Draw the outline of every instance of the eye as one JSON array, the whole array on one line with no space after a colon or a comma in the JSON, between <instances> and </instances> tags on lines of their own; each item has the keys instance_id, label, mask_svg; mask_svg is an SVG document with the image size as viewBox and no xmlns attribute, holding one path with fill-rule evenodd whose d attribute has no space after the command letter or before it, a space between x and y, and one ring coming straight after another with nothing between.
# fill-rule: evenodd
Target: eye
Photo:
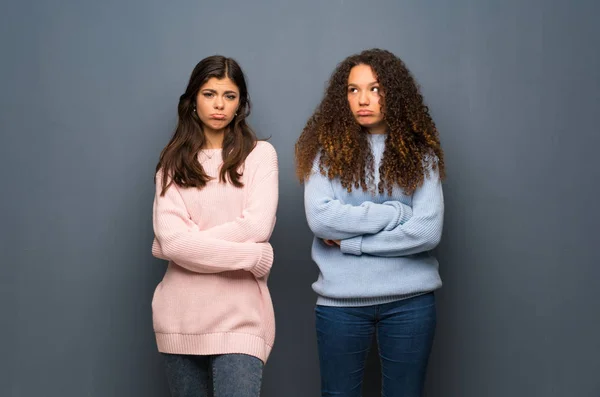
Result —
<instances>
[{"instance_id":1,"label":"eye","mask_svg":"<svg viewBox=\"0 0 600 397\"><path fill-rule=\"evenodd\" d=\"M376 93L379 93L379 87L372 87L372 91Z\"/></svg>"},{"instance_id":2,"label":"eye","mask_svg":"<svg viewBox=\"0 0 600 397\"><path fill-rule=\"evenodd\" d=\"M211 98L213 95L214 94L209 92L205 92L204 91L203 96L207 98Z\"/></svg>"},{"instance_id":3,"label":"eye","mask_svg":"<svg viewBox=\"0 0 600 397\"><path fill-rule=\"evenodd\" d=\"M356 93L358 91L357 88L353 87L351 87L348 89L348 93Z\"/></svg>"},{"instance_id":4,"label":"eye","mask_svg":"<svg viewBox=\"0 0 600 397\"><path fill-rule=\"evenodd\" d=\"M234 100L236 99L236 95L230 94L231 95L227 95L226 98L229 100Z\"/></svg>"}]
</instances>

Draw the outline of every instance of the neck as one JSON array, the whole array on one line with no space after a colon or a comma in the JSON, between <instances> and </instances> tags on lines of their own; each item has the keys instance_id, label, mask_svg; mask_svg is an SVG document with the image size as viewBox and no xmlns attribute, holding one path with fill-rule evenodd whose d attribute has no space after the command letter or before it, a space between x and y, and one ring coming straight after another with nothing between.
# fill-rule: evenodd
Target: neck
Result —
<instances>
[{"instance_id":1,"label":"neck","mask_svg":"<svg viewBox=\"0 0 600 397\"><path fill-rule=\"evenodd\" d=\"M386 133L387 129L386 125L384 124L376 126L375 126L368 129L369 134L378 135L382 135Z\"/></svg>"},{"instance_id":2,"label":"neck","mask_svg":"<svg viewBox=\"0 0 600 397\"><path fill-rule=\"evenodd\" d=\"M214 130L206 128L204 130L205 142L202 148L205 149L218 149L222 148L223 144L224 134L224 130Z\"/></svg>"}]
</instances>

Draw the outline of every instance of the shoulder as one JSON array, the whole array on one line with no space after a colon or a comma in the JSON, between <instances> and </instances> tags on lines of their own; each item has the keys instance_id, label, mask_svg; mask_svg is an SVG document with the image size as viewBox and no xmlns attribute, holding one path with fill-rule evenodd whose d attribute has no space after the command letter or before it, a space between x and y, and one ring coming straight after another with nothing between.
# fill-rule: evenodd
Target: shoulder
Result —
<instances>
[{"instance_id":1,"label":"shoulder","mask_svg":"<svg viewBox=\"0 0 600 397\"><path fill-rule=\"evenodd\" d=\"M163 181L163 179L166 179L166 184L168 184L171 182L171 178L166 174L165 173L164 168L161 168L156 171L154 176L154 180L157 185L162 185Z\"/></svg>"},{"instance_id":2,"label":"shoulder","mask_svg":"<svg viewBox=\"0 0 600 397\"><path fill-rule=\"evenodd\" d=\"M437 169L439 162L439 158L434 154L428 154L423 157L422 163L423 169L427 172L435 171Z\"/></svg>"},{"instance_id":3,"label":"shoulder","mask_svg":"<svg viewBox=\"0 0 600 397\"><path fill-rule=\"evenodd\" d=\"M251 153L260 156L277 157L277 154L275 149L272 144L266 141L258 141L255 147Z\"/></svg>"},{"instance_id":4,"label":"shoulder","mask_svg":"<svg viewBox=\"0 0 600 397\"><path fill-rule=\"evenodd\" d=\"M439 167L439 158L434 154L429 154L424 157L422 162L423 168L423 182L441 182L440 172Z\"/></svg>"},{"instance_id":5,"label":"shoulder","mask_svg":"<svg viewBox=\"0 0 600 397\"><path fill-rule=\"evenodd\" d=\"M311 177L314 173L320 174L320 163L322 155L322 150L319 150L315 156L312 163L311 173Z\"/></svg>"},{"instance_id":6,"label":"shoulder","mask_svg":"<svg viewBox=\"0 0 600 397\"><path fill-rule=\"evenodd\" d=\"M278 164L278 160L277 153L273 145L268 142L264 141L258 141L256 145L252 151L248 156L246 160L246 165L252 167L260 167L264 166L277 168Z\"/></svg>"}]
</instances>

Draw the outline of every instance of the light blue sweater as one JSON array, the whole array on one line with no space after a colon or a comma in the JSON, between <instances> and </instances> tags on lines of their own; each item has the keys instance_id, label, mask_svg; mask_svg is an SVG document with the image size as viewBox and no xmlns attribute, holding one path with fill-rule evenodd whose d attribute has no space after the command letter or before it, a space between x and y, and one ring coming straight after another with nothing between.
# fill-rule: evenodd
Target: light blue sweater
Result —
<instances>
[{"instance_id":1,"label":"light blue sweater","mask_svg":"<svg viewBox=\"0 0 600 397\"><path fill-rule=\"evenodd\" d=\"M395 188L391 195L378 193L376 186L379 181L379 167L385 146L386 135L368 135L375 161L374 184L367 192L355 188L349 194L337 179L331 180L319 173L319 156L315 160L312 174L305 184L305 207L308 224L315 236L312 247L312 257L320 270L319 278L312 286L318 297L317 304L329 306L363 306L387 303L435 290L441 286L437 259L428 252L438 245L442 234L444 207L442 187L438 172L432 170L421 186L410 196L405 195L400 188ZM323 239L342 240L341 247L325 245Z\"/></svg>"}]
</instances>

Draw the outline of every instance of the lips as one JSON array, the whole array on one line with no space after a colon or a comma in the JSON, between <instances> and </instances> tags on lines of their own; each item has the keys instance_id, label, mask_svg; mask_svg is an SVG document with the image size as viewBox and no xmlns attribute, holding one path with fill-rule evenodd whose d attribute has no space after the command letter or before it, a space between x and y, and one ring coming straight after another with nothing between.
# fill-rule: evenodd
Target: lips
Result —
<instances>
[{"instance_id":1,"label":"lips","mask_svg":"<svg viewBox=\"0 0 600 397\"><path fill-rule=\"evenodd\" d=\"M219 120L223 120L227 117L223 114L211 114L210 117L212 119Z\"/></svg>"},{"instance_id":2,"label":"lips","mask_svg":"<svg viewBox=\"0 0 600 397\"><path fill-rule=\"evenodd\" d=\"M357 113L358 116L363 117L368 116L372 116L373 114L373 112L368 110L359 110Z\"/></svg>"}]
</instances>

